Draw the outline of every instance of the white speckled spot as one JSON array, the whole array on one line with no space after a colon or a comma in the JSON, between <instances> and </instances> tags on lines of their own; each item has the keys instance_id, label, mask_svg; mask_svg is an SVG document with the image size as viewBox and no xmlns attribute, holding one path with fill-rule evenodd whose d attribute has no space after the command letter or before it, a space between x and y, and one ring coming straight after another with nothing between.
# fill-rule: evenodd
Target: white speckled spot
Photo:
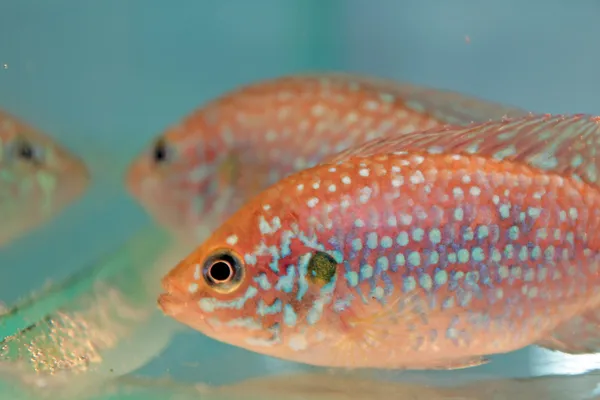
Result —
<instances>
[{"instance_id":1,"label":"white speckled spot","mask_svg":"<svg viewBox=\"0 0 600 400\"><path fill-rule=\"evenodd\" d=\"M213 299L209 298L201 298L203 299L199 300L198 304L201 310L205 312L214 312L215 308L215 305Z\"/></svg>"},{"instance_id":2,"label":"white speckled spot","mask_svg":"<svg viewBox=\"0 0 600 400\"><path fill-rule=\"evenodd\" d=\"M441 233L439 229L435 228L432 228L429 233L429 237L430 241L434 244L437 244L441 242Z\"/></svg>"},{"instance_id":3,"label":"white speckled spot","mask_svg":"<svg viewBox=\"0 0 600 400\"><path fill-rule=\"evenodd\" d=\"M381 247L387 249L387 248L391 248L393 244L393 240L388 236L384 236L381 240Z\"/></svg>"},{"instance_id":4,"label":"white speckled spot","mask_svg":"<svg viewBox=\"0 0 600 400\"><path fill-rule=\"evenodd\" d=\"M462 208L461 207L457 207L454 211L454 217L456 221L462 221L464 213Z\"/></svg>"},{"instance_id":5,"label":"white speckled spot","mask_svg":"<svg viewBox=\"0 0 600 400\"><path fill-rule=\"evenodd\" d=\"M373 292L373 297L374 297L379 300L381 300L384 296L384 289L381 287L376 287Z\"/></svg>"},{"instance_id":6,"label":"white speckled spot","mask_svg":"<svg viewBox=\"0 0 600 400\"><path fill-rule=\"evenodd\" d=\"M409 241L409 237L407 232L403 231L399 233L396 240L398 245L401 246L407 246Z\"/></svg>"},{"instance_id":7,"label":"white speckled spot","mask_svg":"<svg viewBox=\"0 0 600 400\"><path fill-rule=\"evenodd\" d=\"M431 277L427 274L424 274L419 277L419 282L422 288L426 290L431 290L432 286L432 281Z\"/></svg>"},{"instance_id":8,"label":"white speckled spot","mask_svg":"<svg viewBox=\"0 0 600 400\"><path fill-rule=\"evenodd\" d=\"M408 276L403 279L403 288L404 292L409 292L415 289L416 287L416 282L413 276Z\"/></svg>"},{"instance_id":9,"label":"white speckled spot","mask_svg":"<svg viewBox=\"0 0 600 400\"><path fill-rule=\"evenodd\" d=\"M464 195L463 190L461 188L457 187L456 186L453 190L453 196L457 199L461 199Z\"/></svg>"},{"instance_id":10,"label":"white speckled spot","mask_svg":"<svg viewBox=\"0 0 600 400\"><path fill-rule=\"evenodd\" d=\"M422 175L421 171L416 171L410 178L411 183L414 184L420 184L424 182L425 180L423 174Z\"/></svg>"},{"instance_id":11,"label":"white speckled spot","mask_svg":"<svg viewBox=\"0 0 600 400\"><path fill-rule=\"evenodd\" d=\"M447 283L448 275L446 271L444 270L440 270L436 272L434 278L436 284L440 286L445 284Z\"/></svg>"},{"instance_id":12,"label":"white speckled spot","mask_svg":"<svg viewBox=\"0 0 600 400\"><path fill-rule=\"evenodd\" d=\"M306 338L302 335L296 334L298 335L295 335L291 336L288 343L290 348L295 351L301 351L307 349L308 345Z\"/></svg>"},{"instance_id":13,"label":"white speckled spot","mask_svg":"<svg viewBox=\"0 0 600 400\"><path fill-rule=\"evenodd\" d=\"M324 106L321 104L317 104L312 108L312 112L315 117L320 117L324 115L326 110Z\"/></svg>"},{"instance_id":14,"label":"white speckled spot","mask_svg":"<svg viewBox=\"0 0 600 400\"><path fill-rule=\"evenodd\" d=\"M478 187L474 186L470 188L470 194L473 196L479 196L481 193L481 189Z\"/></svg>"},{"instance_id":15,"label":"white speckled spot","mask_svg":"<svg viewBox=\"0 0 600 400\"><path fill-rule=\"evenodd\" d=\"M348 284L352 287L354 287L358 285L359 281L358 273L354 271L351 271L346 274L346 278L348 282Z\"/></svg>"},{"instance_id":16,"label":"white speckled spot","mask_svg":"<svg viewBox=\"0 0 600 400\"><path fill-rule=\"evenodd\" d=\"M238 237L235 235L231 235L226 239L226 243L231 246L232 246L236 245L238 241Z\"/></svg>"},{"instance_id":17,"label":"white speckled spot","mask_svg":"<svg viewBox=\"0 0 600 400\"><path fill-rule=\"evenodd\" d=\"M373 250L377 248L378 240L378 238L377 233L373 232L369 232L367 236L367 246L371 249Z\"/></svg>"}]
</instances>

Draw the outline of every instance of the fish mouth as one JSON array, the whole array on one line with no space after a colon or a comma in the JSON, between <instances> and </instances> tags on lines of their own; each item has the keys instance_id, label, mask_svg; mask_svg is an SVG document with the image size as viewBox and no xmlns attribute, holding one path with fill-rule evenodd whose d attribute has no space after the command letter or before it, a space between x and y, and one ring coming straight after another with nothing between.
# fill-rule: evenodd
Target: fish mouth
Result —
<instances>
[{"instance_id":1,"label":"fish mouth","mask_svg":"<svg viewBox=\"0 0 600 400\"><path fill-rule=\"evenodd\" d=\"M175 296L171 293L163 293L158 296L157 303L160 310L165 314L170 316L175 315L175 311L180 303Z\"/></svg>"},{"instance_id":2,"label":"fish mouth","mask_svg":"<svg viewBox=\"0 0 600 400\"><path fill-rule=\"evenodd\" d=\"M164 292L159 295L157 300L158 306L164 314L171 316L175 316L183 312L187 305L189 298L185 295L177 281L171 278L167 275L161 281Z\"/></svg>"},{"instance_id":3,"label":"fish mouth","mask_svg":"<svg viewBox=\"0 0 600 400\"><path fill-rule=\"evenodd\" d=\"M64 166L63 186L65 187L64 198L65 203L71 203L83 196L89 188L92 180L91 172L87 164L79 158L72 158Z\"/></svg>"},{"instance_id":4,"label":"fish mouth","mask_svg":"<svg viewBox=\"0 0 600 400\"><path fill-rule=\"evenodd\" d=\"M141 184L140 182L143 176L143 168L139 162L133 162L128 166L126 170L124 179L125 185L126 190L129 195L135 199L139 198L141 195Z\"/></svg>"},{"instance_id":5,"label":"fish mouth","mask_svg":"<svg viewBox=\"0 0 600 400\"><path fill-rule=\"evenodd\" d=\"M170 292L160 293L157 299L158 308L166 315L177 319L177 316L181 315L185 313L188 307L189 298L178 293Z\"/></svg>"}]
</instances>

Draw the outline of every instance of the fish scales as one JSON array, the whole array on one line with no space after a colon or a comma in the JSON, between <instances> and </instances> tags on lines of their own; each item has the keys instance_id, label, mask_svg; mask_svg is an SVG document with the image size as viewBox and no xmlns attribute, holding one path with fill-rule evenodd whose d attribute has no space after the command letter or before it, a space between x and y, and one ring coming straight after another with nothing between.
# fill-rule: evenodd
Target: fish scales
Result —
<instances>
[{"instance_id":1,"label":"fish scales","mask_svg":"<svg viewBox=\"0 0 600 400\"><path fill-rule=\"evenodd\" d=\"M227 93L203 106L166 130L130 167L127 180L129 191L155 219L183 237L203 238L255 194L293 172L311 167L338 152L368 140L394 133L409 133L447 124L467 124L473 121L484 121L509 115L513 116L526 115L525 111L448 91L436 90L379 78L339 73L286 76L253 83Z\"/></svg>"},{"instance_id":2,"label":"fish scales","mask_svg":"<svg viewBox=\"0 0 600 400\"><path fill-rule=\"evenodd\" d=\"M572 353L597 352L599 316L596 311L599 302L600 194L593 170L598 168L595 152L600 140L599 118L585 115L560 116L540 115L426 132L420 135L399 135L366 143L315 167L289 176L251 200L162 280L167 293L159 298L160 307L169 315L217 339L277 357L323 366L397 368L458 368L484 364L486 355L510 351L534 344ZM213 280L214 260L230 263L230 280ZM519 151L505 151L514 145Z\"/></svg>"},{"instance_id":3,"label":"fish scales","mask_svg":"<svg viewBox=\"0 0 600 400\"><path fill-rule=\"evenodd\" d=\"M540 317L548 302L556 302L561 309L563 301L575 295L588 296L598 285L587 280L587 276L575 272L589 267L568 262L577 255L588 254L581 261L590 263L590 273L597 273L597 237L593 251L583 236L599 226L576 225L571 218L561 222L562 209L555 199L538 199L520 204L508 196L501 198L493 207L492 193L514 188L509 181L530 174L520 169L503 171L506 183L484 169L485 161L444 157L432 165L422 164L420 169L410 165L403 167L405 174L391 175L387 184L380 182L377 190L393 194L386 199L380 196L364 199L364 188L371 188L368 178L354 182L363 190L339 190L349 203L333 203L327 189L313 190L310 185L296 196L309 204L318 196L322 205L313 205L308 215L300 216L314 222L302 234L308 238L314 235L333 253L348 254L341 283L343 296L333 297L330 302L334 313L343 317L345 310L353 307L352 318L371 314L390 303L398 293L410 294L419 290L422 296L402 305L415 315L403 314L402 318L409 321L400 332L390 329L386 336L404 335L403 353L410 358L409 347L418 353L427 348L445 348L445 357L455 348L458 354L463 354L464 348L485 353L493 352L507 341L517 348L528 344L521 331L542 330L556 321ZM263 256L270 265L281 256L291 235L280 227L281 234L274 233L261 241L261 247L280 249ZM573 203L581 201L569 186L561 188L558 178L548 182L531 177L527 190L558 189L559 196L574 196ZM437 174L437 180L429 180L438 188L428 193L423 184L393 187L394 179L420 176L419 172L429 177ZM355 177L363 169L389 168L412 161L400 158L386 164L342 165L340 169ZM534 228L540 209L555 210L556 228L547 235L546 228ZM275 304L274 320L285 317L276 289L258 305L259 311ZM372 223L365 201L371 202L374 209L400 209L408 211L381 216L382 224ZM260 284L275 288L288 276L302 276L299 270L280 278L275 273L262 275ZM467 309L485 310L460 317L434 316L437 310L453 311ZM455 168L478 173L440 174L435 165L453 163ZM498 342L476 344L476 336L495 334ZM429 217L421 204L437 204L437 213ZM256 224L281 217L266 212L257 218ZM302 297L290 305L296 315L303 311ZM533 229L541 239L533 243L520 232L529 233ZM504 206L511 201L518 205L503 219ZM331 220L338 233L320 229ZM248 313L257 312L255 304L248 302L245 306ZM280 192L274 192L271 209L276 208ZM455 194L445 199L446 188L451 188ZM473 185L463 184L465 177L472 178ZM318 322L319 312L313 312L313 323ZM595 197L590 207L597 207L599 198ZM484 263L486 259L494 260L493 267ZM300 290L302 285L299 279L294 290ZM368 348L370 353L377 354L377 348ZM521 210L529 210L524 219ZM412 336L412 331L426 333ZM486 188L483 192L469 189ZM509 336L505 332L508 328L513 333ZM332 203L335 210L327 212ZM309 321L309 311L303 317ZM562 278L574 276L567 282ZM349 361L341 359L343 366Z\"/></svg>"}]
</instances>

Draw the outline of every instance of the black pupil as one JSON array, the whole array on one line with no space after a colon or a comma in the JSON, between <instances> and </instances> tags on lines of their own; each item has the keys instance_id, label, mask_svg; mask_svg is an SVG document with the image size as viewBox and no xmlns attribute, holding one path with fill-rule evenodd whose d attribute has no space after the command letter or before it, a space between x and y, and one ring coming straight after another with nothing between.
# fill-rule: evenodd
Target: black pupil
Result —
<instances>
[{"instance_id":1,"label":"black pupil","mask_svg":"<svg viewBox=\"0 0 600 400\"><path fill-rule=\"evenodd\" d=\"M211 267L209 272L212 279L218 282L226 281L230 279L230 278L233 273L232 268L231 270L233 264L229 263L225 261L216 261Z\"/></svg>"},{"instance_id":2,"label":"black pupil","mask_svg":"<svg viewBox=\"0 0 600 400\"><path fill-rule=\"evenodd\" d=\"M154 161L158 163L165 161L167 156L167 151L165 142L163 140L159 140L155 145L153 152Z\"/></svg>"},{"instance_id":3,"label":"black pupil","mask_svg":"<svg viewBox=\"0 0 600 400\"><path fill-rule=\"evenodd\" d=\"M19 146L18 152L20 157L29 160L33 158L33 150L30 144L26 142L22 142Z\"/></svg>"}]
</instances>

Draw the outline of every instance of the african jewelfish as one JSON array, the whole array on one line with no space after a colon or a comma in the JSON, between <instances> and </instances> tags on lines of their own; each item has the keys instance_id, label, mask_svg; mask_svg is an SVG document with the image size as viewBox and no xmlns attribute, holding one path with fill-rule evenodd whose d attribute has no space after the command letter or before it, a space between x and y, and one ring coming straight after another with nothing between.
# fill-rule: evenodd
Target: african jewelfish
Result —
<instances>
[{"instance_id":1,"label":"african jewelfish","mask_svg":"<svg viewBox=\"0 0 600 400\"><path fill-rule=\"evenodd\" d=\"M14 116L4 111L0 111L0 221L0 247L4 246L28 232L41 226L55 216L76 199L83 195L90 182L90 174L84 162L48 136Z\"/></svg>"},{"instance_id":2,"label":"african jewelfish","mask_svg":"<svg viewBox=\"0 0 600 400\"><path fill-rule=\"evenodd\" d=\"M313 166L327 157L351 146L394 132L412 132L446 124L465 125L473 121L481 122L506 116L527 115L525 111L454 93L376 78L338 73L289 76L254 83L225 94L207 104L164 132L129 168L126 185L129 191L154 219L173 232L180 232L182 237L193 238L194 244L203 239L252 196L292 172Z\"/></svg>"},{"instance_id":3,"label":"african jewelfish","mask_svg":"<svg viewBox=\"0 0 600 400\"><path fill-rule=\"evenodd\" d=\"M218 340L272 356L320 366L426 369L444 369L474 366L487 362L486 355L511 351L533 344L570 353L598 352L600 340L598 330L600 294L600 157L600 117L534 115L525 117L431 130L418 135L401 134L360 145L315 167L291 175L253 198L163 278L165 293L158 298L159 305L166 314Z\"/></svg>"}]
</instances>

